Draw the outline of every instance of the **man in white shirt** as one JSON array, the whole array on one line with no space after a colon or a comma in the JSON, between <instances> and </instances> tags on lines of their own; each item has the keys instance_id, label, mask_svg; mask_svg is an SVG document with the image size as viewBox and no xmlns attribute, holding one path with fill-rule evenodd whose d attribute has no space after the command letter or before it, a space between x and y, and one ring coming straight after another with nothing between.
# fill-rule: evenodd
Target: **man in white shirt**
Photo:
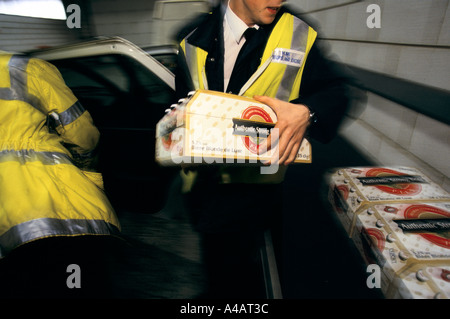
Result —
<instances>
[{"instance_id":1,"label":"man in white shirt","mask_svg":"<svg viewBox=\"0 0 450 319\"><path fill-rule=\"evenodd\" d=\"M268 140L267 147L276 141L279 146L279 164L288 165L293 161L304 135L308 132L312 138L325 143L333 138L349 103L349 99L341 70L327 59L309 35L316 32L282 5L284 0L230 0L208 14L188 25L179 33L177 41L195 48L194 52L207 52L205 61L199 53L192 57L196 63L203 63L204 67L192 68L182 49L176 74L177 97L185 97L189 91L197 89L192 79L206 76L209 90L238 94L259 68L263 55L277 39L296 35L296 29L285 27L287 20L293 21L304 28L303 35L307 34L309 46L301 72L294 68L301 78L301 87L289 89L299 98L281 100L267 96L255 96L260 101L272 107L277 114L277 126L280 132L278 141ZM218 165L205 165L197 168L197 178L191 191L187 196L195 228L201 233L205 260L210 282L209 297L257 298L265 296L257 261L262 235L282 214L282 182L262 180L260 175L242 171L240 167L226 167ZM243 35L249 26L258 30L248 41ZM227 183L223 178L224 169L230 175L238 178ZM260 78L276 78L277 71ZM258 85L270 87L273 83L264 81ZM281 70L279 63L271 69ZM205 74L194 74L198 70L204 70ZM265 91L255 93L263 95Z\"/></svg>"}]
</instances>

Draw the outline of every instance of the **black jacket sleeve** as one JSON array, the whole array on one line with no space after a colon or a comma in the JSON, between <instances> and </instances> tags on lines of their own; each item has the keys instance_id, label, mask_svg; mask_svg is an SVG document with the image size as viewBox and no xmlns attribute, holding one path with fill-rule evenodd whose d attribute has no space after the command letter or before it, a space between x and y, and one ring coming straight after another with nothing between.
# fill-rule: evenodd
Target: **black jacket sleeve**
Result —
<instances>
[{"instance_id":1,"label":"black jacket sleeve","mask_svg":"<svg viewBox=\"0 0 450 319\"><path fill-rule=\"evenodd\" d=\"M305 64L300 90L300 95L298 99L291 101L292 103L303 104L309 107L311 111L315 113L316 118L316 122L311 124L309 131L310 137L323 143L327 143L337 134L337 130L346 112L350 106L352 98L350 88L348 84L350 78L350 74L343 65L333 61L327 55L325 49L316 42L311 49Z\"/></svg>"}]
</instances>

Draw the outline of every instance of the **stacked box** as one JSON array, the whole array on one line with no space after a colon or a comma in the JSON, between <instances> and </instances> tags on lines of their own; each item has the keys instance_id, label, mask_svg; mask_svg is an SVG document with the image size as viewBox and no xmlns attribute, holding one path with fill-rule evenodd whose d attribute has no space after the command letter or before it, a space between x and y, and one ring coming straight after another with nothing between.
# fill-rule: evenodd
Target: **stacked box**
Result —
<instances>
[{"instance_id":1,"label":"stacked box","mask_svg":"<svg viewBox=\"0 0 450 319\"><path fill-rule=\"evenodd\" d=\"M354 213L350 208L349 202L350 188L351 188L350 181L346 175L344 175L344 171L345 170L341 169L336 172L328 177L329 190L328 197L329 201L337 215L343 227L348 234L351 234ZM353 200L357 199L352 196ZM354 188L352 188L352 192L354 192Z\"/></svg>"},{"instance_id":2,"label":"stacked box","mask_svg":"<svg viewBox=\"0 0 450 319\"><path fill-rule=\"evenodd\" d=\"M450 266L419 265L411 269L406 271L400 276L395 278L386 296L391 299L450 299Z\"/></svg>"},{"instance_id":3,"label":"stacked box","mask_svg":"<svg viewBox=\"0 0 450 319\"><path fill-rule=\"evenodd\" d=\"M329 195L329 199L340 217L347 232L352 236L357 217L360 213L374 205L382 203L415 202L446 201L450 201L450 195L443 189L418 170L414 168L406 167L355 167L351 168L342 168L331 174L328 181L330 189Z\"/></svg>"},{"instance_id":4,"label":"stacked box","mask_svg":"<svg viewBox=\"0 0 450 319\"><path fill-rule=\"evenodd\" d=\"M376 205L358 215L353 236L353 240L367 264L378 264L381 269L381 288L386 297L393 295L392 291L404 286L409 287L412 283L433 291L435 295L439 290L429 288L429 282L422 281L418 283L413 282L413 277L405 275L432 266L441 267L450 266L450 239L448 235L450 231L450 202L435 202L429 203L388 204ZM420 295L416 293L406 293L409 289L404 288L400 294L405 298L409 298ZM445 292L441 291L441 296L450 298ZM408 281L403 283L404 279Z\"/></svg>"},{"instance_id":5,"label":"stacked box","mask_svg":"<svg viewBox=\"0 0 450 319\"><path fill-rule=\"evenodd\" d=\"M344 227L360 252L367 264L378 264L381 270L381 289L387 298L431 298L429 297L450 298L445 280L437 285L428 274L429 270L436 268L443 269L443 274L450 265L450 195L414 168L400 167L355 167L339 169L329 177L329 199Z\"/></svg>"},{"instance_id":6,"label":"stacked box","mask_svg":"<svg viewBox=\"0 0 450 319\"><path fill-rule=\"evenodd\" d=\"M206 90L198 90L190 94L187 98L182 100L169 111L157 124L156 145L156 159L160 164L165 165L227 163L225 164L236 163L259 164L263 161L267 161L277 156L277 149L258 154L261 143L272 133L277 134L273 129L277 119L273 110L268 106L246 97ZM300 163L311 163L311 146L308 140L304 138L295 162Z\"/></svg>"}]
</instances>

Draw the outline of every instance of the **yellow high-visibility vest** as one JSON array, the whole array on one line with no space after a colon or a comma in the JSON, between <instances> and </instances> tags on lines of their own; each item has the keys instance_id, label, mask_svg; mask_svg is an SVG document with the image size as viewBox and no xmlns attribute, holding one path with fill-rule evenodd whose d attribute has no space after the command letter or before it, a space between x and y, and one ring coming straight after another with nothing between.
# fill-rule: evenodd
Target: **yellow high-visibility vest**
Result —
<instances>
[{"instance_id":1,"label":"yellow high-visibility vest","mask_svg":"<svg viewBox=\"0 0 450 319\"><path fill-rule=\"evenodd\" d=\"M239 95L250 97L257 95L263 95L289 101L298 98L302 74L308 54L317 36L317 32L300 19L286 12L280 19L274 28L268 40L258 69L243 87ZM180 44L185 56L195 89L208 89L208 85L205 72L205 64L208 53L202 49L194 46L189 43L189 35Z\"/></svg>"},{"instance_id":2,"label":"yellow high-visibility vest","mask_svg":"<svg viewBox=\"0 0 450 319\"><path fill-rule=\"evenodd\" d=\"M306 59L317 37L317 32L302 20L288 13L284 13L275 26L271 33L262 56L261 63L256 71L242 88L239 94L251 98L256 95L264 95L286 101L290 101L299 97L300 86ZM184 54L195 89L208 89L208 85L205 70L205 65L208 52L189 43L189 35L181 41L180 46ZM282 182L287 167L281 166L276 174L261 175L259 168L231 167L223 168L223 182L252 183L275 183Z\"/></svg>"},{"instance_id":3,"label":"yellow high-visibility vest","mask_svg":"<svg viewBox=\"0 0 450 319\"><path fill-rule=\"evenodd\" d=\"M74 165L74 153L81 158L88 158L97 145L99 138L99 133L90 115L82 106L67 86L58 70L48 62L20 55L0 54L0 258L4 257L15 248L28 242L51 236L104 235L119 234L120 225L114 210L104 192L101 173L84 171ZM53 117L57 124L57 133L49 131L47 124L49 115ZM71 152L63 145L72 145Z\"/></svg>"}]
</instances>

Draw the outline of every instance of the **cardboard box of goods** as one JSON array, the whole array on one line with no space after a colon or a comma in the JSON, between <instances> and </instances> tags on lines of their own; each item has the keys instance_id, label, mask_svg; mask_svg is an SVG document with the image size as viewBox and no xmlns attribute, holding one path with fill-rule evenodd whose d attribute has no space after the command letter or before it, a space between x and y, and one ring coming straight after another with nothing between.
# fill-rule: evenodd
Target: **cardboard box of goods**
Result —
<instances>
[{"instance_id":1,"label":"cardboard box of goods","mask_svg":"<svg viewBox=\"0 0 450 319\"><path fill-rule=\"evenodd\" d=\"M353 213L349 212L350 208L347 202L349 197L349 193L348 178L344 174L343 170L340 170L333 174L330 174L327 178L327 182L329 186L328 196L328 200L332 208L342 225L345 231L350 234L352 228L353 220Z\"/></svg>"},{"instance_id":2,"label":"cardboard box of goods","mask_svg":"<svg viewBox=\"0 0 450 319\"><path fill-rule=\"evenodd\" d=\"M351 237L356 221L357 215L373 206L377 204L418 202L450 201L450 194L443 189L418 170L414 168L406 167L353 167L349 168L341 168L330 174L328 178L329 190L329 199L342 218L345 222L344 226Z\"/></svg>"},{"instance_id":3,"label":"cardboard box of goods","mask_svg":"<svg viewBox=\"0 0 450 319\"><path fill-rule=\"evenodd\" d=\"M421 264L407 270L400 276L395 278L389 289L385 297L389 299L450 299L450 265L440 266Z\"/></svg>"},{"instance_id":4,"label":"cardboard box of goods","mask_svg":"<svg viewBox=\"0 0 450 319\"><path fill-rule=\"evenodd\" d=\"M396 294L392 285L400 289L403 280L410 273L420 271L417 275L420 281L420 275L424 268L430 266L442 267L450 266L450 201L448 202L404 203L382 204L373 206L358 215L352 239L367 264L376 264L380 266L381 272L381 290L388 297ZM432 289L435 295L438 290ZM409 299L408 294L402 293ZM428 284L419 283L423 286Z\"/></svg>"},{"instance_id":5,"label":"cardboard box of goods","mask_svg":"<svg viewBox=\"0 0 450 319\"><path fill-rule=\"evenodd\" d=\"M269 107L252 99L235 95L205 90L199 90L190 93L188 97L181 100L158 122L156 130L156 160L162 165L178 165L224 163L228 164L235 163L257 164L277 156L277 150L269 150L263 154L257 155L259 147L269 134L277 134L273 129L277 119L273 110ZM305 137L295 162L300 163L308 163L312 162L311 153L311 145Z\"/></svg>"}]
</instances>

